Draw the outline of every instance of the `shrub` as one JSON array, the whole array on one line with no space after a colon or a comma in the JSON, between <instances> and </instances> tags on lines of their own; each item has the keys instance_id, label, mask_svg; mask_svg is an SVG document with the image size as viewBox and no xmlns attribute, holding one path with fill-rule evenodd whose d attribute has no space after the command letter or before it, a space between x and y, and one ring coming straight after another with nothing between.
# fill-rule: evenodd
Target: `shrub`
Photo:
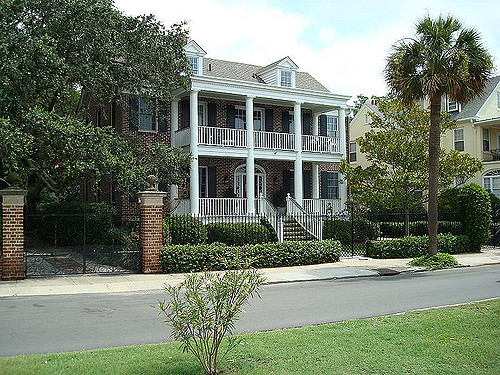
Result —
<instances>
[{"instance_id":1,"label":"shrub","mask_svg":"<svg viewBox=\"0 0 500 375\"><path fill-rule=\"evenodd\" d=\"M175 245L178 244L201 244L206 242L207 238L207 232L205 227L201 221L189 216L180 216L174 215L166 218L166 225L168 229L163 230L168 230L171 239L171 243Z\"/></svg>"},{"instance_id":2,"label":"shrub","mask_svg":"<svg viewBox=\"0 0 500 375\"><path fill-rule=\"evenodd\" d=\"M463 222L463 230L465 235L469 236L471 244L471 251L480 251L482 245L486 243L490 237L490 229L492 224L491 213L491 205L489 193L483 188L476 184L469 184L462 187L459 194L460 208L461 215Z\"/></svg>"},{"instance_id":3,"label":"shrub","mask_svg":"<svg viewBox=\"0 0 500 375\"><path fill-rule=\"evenodd\" d=\"M220 242L229 245L236 245L253 244L271 242L271 237L268 228L261 224L257 223L211 223L206 225L207 237L207 243Z\"/></svg>"},{"instance_id":4,"label":"shrub","mask_svg":"<svg viewBox=\"0 0 500 375\"><path fill-rule=\"evenodd\" d=\"M373 258L384 259L407 258L414 258L428 254L428 236L410 236L397 239L377 241L371 242L367 250L366 255ZM459 236L448 234L444 235L438 235L438 252L453 254L464 253L470 251L470 242L468 237L463 235Z\"/></svg>"},{"instance_id":5,"label":"shrub","mask_svg":"<svg viewBox=\"0 0 500 375\"><path fill-rule=\"evenodd\" d=\"M30 221L27 226L31 229L36 229L40 237L53 244L61 246L75 245L79 245L83 244L84 225L84 211L87 217L86 226L86 238L87 244L108 244L114 241L110 233L114 225L114 220L117 213L116 207L103 203L87 203L84 209L84 202L62 202L55 202L45 203L38 205L35 216L29 217Z\"/></svg>"},{"instance_id":6,"label":"shrub","mask_svg":"<svg viewBox=\"0 0 500 375\"><path fill-rule=\"evenodd\" d=\"M364 218L355 218L352 224L350 220L334 219L325 219L323 226L323 238L328 239L335 239L344 242L349 242L351 239L351 224L353 228L353 237L354 241L364 241L378 238L380 235L380 228L378 223L375 223Z\"/></svg>"},{"instance_id":7,"label":"shrub","mask_svg":"<svg viewBox=\"0 0 500 375\"><path fill-rule=\"evenodd\" d=\"M166 286L166 291L169 297L169 303L160 302L160 308L166 316L166 321L172 328L172 338L181 343L182 351L189 351L195 355L206 374L215 375L217 370L219 348L224 338L229 335L225 355L240 342L232 334L234 323L239 317L245 304L255 294L259 295L259 290L266 279L255 269L239 269L220 273L190 274L186 276L185 281L178 286Z\"/></svg>"},{"instance_id":8,"label":"shrub","mask_svg":"<svg viewBox=\"0 0 500 375\"><path fill-rule=\"evenodd\" d=\"M161 263L164 273L193 272L211 270L222 270L227 268L227 262L231 263L235 258L245 262L249 261L251 266L260 268L305 265L338 261L341 248L340 241L326 240L324 241L286 241L282 243L272 243L238 246L230 246L220 243L213 243L206 245L174 245L164 247L161 254Z\"/></svg>"},{"instance_id":9,"label":"shrub","mask_svg":"<svg viewBox=\"0 0 500 375\"><path fill-rule=\"evenodd\" d=\"M430 269L435 269L452 268L458 266L459 264L455 258L451 255L446 253L440 253L433 255L427 255L420 257L414 259L407 264L413 266L424 267Z\"/></svg>"}]
</instances>

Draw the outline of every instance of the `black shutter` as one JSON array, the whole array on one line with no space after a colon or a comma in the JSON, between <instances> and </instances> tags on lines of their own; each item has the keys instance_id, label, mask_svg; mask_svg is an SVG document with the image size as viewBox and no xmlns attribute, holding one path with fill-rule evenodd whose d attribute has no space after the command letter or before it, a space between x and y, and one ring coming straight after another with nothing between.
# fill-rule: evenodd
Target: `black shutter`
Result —
<instances>
[{"instance_id":1,"label":"black shutter","mask_svg":"<svg viewBox=\"0 0 500 375\"><path fill-rule=\"evenodd\" d=\"M311 170L303 170L303 198L306 199L311 199Z\"/></svg>"},{"instance_id":2,"label":"black shutter","mask_svg":"<svg viewBox=\"0 0 500 375\"><path fill-rule=\"evenodd\" d=\"M327 194L328 189L327 182L328 176L328 172L324 171L322 171L321 174L321 198L323 199L327 199L327 198L328 192Z\"/></svg>"},{"instance_id":3,"label":"black shutter","mask_svg":"<svg viewBox=\"0 0 500 375\"><path fill-rule=\"evenodd\" d=\"M290 116L288 111L283 111L282 114L282 128L284 133L289 133L290 131Z\"/></svg>"},{"instance_id":4,"label":"black shutter","mask_svg":"<svg viewBox=\"0 0 500 375\"><path fill-rule=\"evenodd\" d=\"M323 136L327 136L327 119L326 115L320 115L319 117L319 121L320 135Z\"/></svg>"},{"instance_id":5,"label":"black shutter","mask_svg":"<svg viewBox=\"0 0 500 375\"><path fill-rule=\"evenodd\" d=\"M167 132L167 112L166 103L164 102L160 102L158 110L158 131L161 132Z\"/></svg>"},{"instance_id":6,"label":"black shutter","mask_svg":"<svg viewBox=\"0 0 500 375\"><path fill-rule=\"evenodd\" d=\"M129 130L133 131L137 131L139 127L139 97L131 95L129 97Z\"/></svg>"},{"instance_id":7,"label":"black shutter","mask_svg":"<svg viewBox=\"0 0 500 375\"><path fill-rule=\"evenodd\" d=\"M235 128L235 106L233 105L227 105L227 127L230 128Z\"/></svg>"},{"instance_id":8,"label":"black shutter","mask_svg":"<svg viewBox=\"0 0 500 375\"><path fill-rule=\"evenodd\" d=\"M310 113L303 113L302 118L302 134L307 135L311 135L311 117Z\"/></svg>"},{"instance_id":9,"label":"black shutter","mask_svg":"<svg viewBox=\"0 0 500 375\"><path fill-rule=\"evenodd\" d=\"M265 109L265 131L269 132L273 132L273 109Z\"/></svg>"},{"instance_id":10,"label":"black shutter","mask_svg":"<svg viewBox=\"0 0 500 375\"><path fill-rule=\"evenodd\" d=\"M217 196L216 188L217 180L216 167L209 167L208 170L208 197L213 198Z\"/></svg>"},{"instance_id":11,"label":"black shutter","mask_svg":"<svg viewBox=\"0 0 500 375\"><path fill-rule=\"evenodd\" d=\"M182 100L180 104L181 104L181 127L179 128L183 129L188 128L190 125L190 104L188 100Z\"/></svg>"},{"instance_id":12,"label":"black shutter","mask_svg":"<svg viewBox=\"0 0 500 375\"><path fill-rule=\"evenodd\" d=\"M283 170L283 189L285 196L289 193L291 194L291 171L289 170Z\"/></svg>"},{"instance_id":13,"label":"black shutter","mask_svg":"<svg viewBox=\"0 0 500 375\"><path fill-rule=\"evenodd\" d=\"M213 127L217 126L217 108L216 103L208 103L208 125Z\"/></svg>"}]
</instances>

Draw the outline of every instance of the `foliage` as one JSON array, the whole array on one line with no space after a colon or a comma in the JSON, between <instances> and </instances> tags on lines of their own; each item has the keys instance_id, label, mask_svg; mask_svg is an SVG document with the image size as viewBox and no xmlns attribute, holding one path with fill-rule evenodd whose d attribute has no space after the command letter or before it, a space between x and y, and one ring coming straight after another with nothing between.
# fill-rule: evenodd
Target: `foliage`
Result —
<instances>
[{"instance_id":1,"label":"foliage","mask_svg":"<svg viewBox=\"0 0 500 375\"><path fill-rule=\"evenodd\" d=\"M474 28L465 29L458 20L449 15L445 17L441 16L434 20L428 15L417 23L414 37L401 40L394 45L388 57L384 73L386 81L392 93L408 106L415 101L428 99L430 104L430 124L428 148L428 190L429 254L437 254L438 197L440 169L440 143L441 101L443 95L462 104L481 93L493 70L493 61L491 56L482 45L480 35Z\"/></svg>"},{"instance_id":2,"label":"foliage","mask_svg":"<svg viewBox=\"0 0 500 375\"><path fill-rule=\"evenodd\" d=\"M349 184L352 196L355 201L368 207L405 211L413 210L427 201L428 181L428 158L429 112L416 104L406 106L394 99L380 99L378 106L380 113L371 112L372 121L370 125L371 130L357 140L361 152L365 154L371 165L365 168L358 166L354 167L344 160L341 166L341 173L344 173ZM455 178L468 179L483 167L481 162L467 154L462 154L455 150L446 151L442 149L440 153L440 190L444 191L452 184ZM441 133L455 126L455 122L451 121L449 115L443 115L441 122Z\"/></svg>"},{"instance_id":3,"label":"foliage","mask_svg":"<svg viewBox=\"0 0 500 375\"><path fill-rule=\"evenodd\" d=\"M255 223L211 223L206 225L207 235L207 242L210 243L217 242L224 243L228 245L236 245L253 244L271 242L271 235L268 228L266 228L263 224Z\"/></svg>"},{"instance_id":4,"label":"foliage","mask_svg":"<svg viewBox=\"0 0 500 375\"><path fill-rule=\"evenodd\" d=\"M366 256L379 259L413 258L425 255L428 250L428 236L409 236L398 239L375 241L371 242L366 252ZM438 235L438 252L453 254L465 253L470 251L470 241L468 236L463 235L457 236L449 234Z\"/></svg>"},{"instance_id":5,"label":"foliage","mask_svg":"<svg viewBox=\"0 0 500 375\"><path fill-rule=\"evenodd\" d=\"M402 237L405 235L404 226L405 224L402 222L379 222L381 237ZM438 233L443 234L449 233L450 234L459 235L463 234L462 227L462 223L459 221L438 221ZM410 235L419 236L427 234L427 221L411 221L409 228Z\"/></svg>"},{"instance_id":6,"label":"foliage","mask_svg":"<svg viewBox=\"0 0 500 375\"><path fill-rule=\"evenodd\" d=\"M480 251L482 245L486 243L490 237L490 229L492 224L491 213L491 205L489 193L482 187L476 184L469 184L464 186L460 190L459 197L461 215L463 222L463 226L464 234L469 236L471 244L471 251Z\"/></svg>"},{"instance_id":7,"label":"foliage","mask_svg":"<svg viewBox=\"0 0 500 375\"><path fill-rule=\"evenodd\" d=\"M246 268L226 271L222 273L213 273L191 274L187 275L184 282L175 286L166 286L165 290L170 299L168 303L160 302L160 308L165 315L167 324L173 328L172 339L181 342L182 351L189 351L196 356L207 375L216 375L219 356L219 349L224 338L228 335L226 354L240 342L232 336L235 326L235 322L243 311L243 307L254 294L259 296L259 291L265 279L258 270Z\"/></svg>"},{"instance_id":8,"label":"foliage","mask_svg":"<svg viewBox=\"0 0 500 375\"><path fill-rule=\"evenodd\" d=\"M120 100L123 92L140 92L146 89L158 102L169 99L172 91L187 84L189 75L189 66L184 54L183 47L187 34L184 25L174 25L168 30L152 16L127 16L115 8L111 0L55 0L50 2L39 0L7 0L0 3L0 59L2 66L0 73L0 134L3 141L0 147L0 176L5 184L5 177L9 171L15 171L21 176L21 185L26 185L27 181L38 186L38 196L43 188L62 197L72 187L79 184L84 179L97 182L105 178L116 178L115 185L126 190L136 190L144 186L144 177L151 172L158 175L160 182L182 182L189 159L165 145L157 145L145 148L109 128L97 129L86 124L91 119L89 109L92 104L109 107L111 101Z\"/></svg>"},{"instance_id":9,"label":"foliage","mask_svg":"<svg viewBox=\"0 0 500 375\"><path fill-rule=\"evenodd\" d=\"M459 264L455 258L451 255L446 253L437 253L439 254L432 255L428 254L421 257L416 258L407 263L412 266L423 267L433 270L435 269L452 268L458 266Z\"/></svg>"},{"instance_id":10,"label":"foliage","mask_svg":"<svg viewBox=\"0 0 500 375\"><path fill-rule=\"evenodd\" d=\"M164 273L174 273L193 272L211 270L224 270L235 258L245 262L249 261L252 267L262 268L292 266L334 262L338 261L341 248L340 242L332 240L323 241L286 241L282 243L272 243L238 246L229 246L219 243L195 245L176 245L164 247L161 254L161 265Z\"/></svg>"},{"instance_id":11,"label":"foliage","mask_svg":"<svg viewBox=\"0 0 500 375\"><path fill-rule=\"evenodd\" d=\"M380 235L380 229L379 224L364 218L356 218L351 224L351 220L335 219L328 219L324 220L323 229L323 238L328 239L335 239L344 242L349 242L351 239L351 225L353 230L352 237L354 241L363 241L377 239Z\"/></svg>"},{"instance_id":12,"label":"foliage","mask_svg":"<svg viewBox=\"0 0 500 375\"><path fill-rule=\"evenodd\" d=\"M275 207L286 207L286 196L283 188L281 186L280 188L274 195L272 199L272 203L273 203Z\"/></svg>"},{"instance_id":13,"label":"foliage","mask_svg":"<svg viewBox=\"0 0 500 375\"><path fill-rule=\"evenodd\" d=\"M207 240L207 232L206 228L200 220L186 215L180 216L176 215L172 215L165 220L170 236L172 245L195 244L204 244Z\"/></svg>"}]
</instances>

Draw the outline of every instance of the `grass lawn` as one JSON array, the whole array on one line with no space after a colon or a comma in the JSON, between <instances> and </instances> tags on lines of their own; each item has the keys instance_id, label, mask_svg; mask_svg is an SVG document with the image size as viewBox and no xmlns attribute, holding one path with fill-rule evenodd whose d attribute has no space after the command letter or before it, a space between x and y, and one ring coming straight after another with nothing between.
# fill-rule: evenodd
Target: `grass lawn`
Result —
<instances>
[{"instance_id":1,"label":"grass lawn","mask_svg":"<svg viewBox=\"0 0 500 375\"><path fill-rule=\"evenodd\" d=\"M242 344L221 363L221 374L435 374L500 374L500 299L454 307L408 313L401 315L349 321L332 324L241 335ZM201 369L193 356L180 352L178 343L168 343L57 354L0 358L0 374L201 374Z\"/></svg>"}]
</instances>

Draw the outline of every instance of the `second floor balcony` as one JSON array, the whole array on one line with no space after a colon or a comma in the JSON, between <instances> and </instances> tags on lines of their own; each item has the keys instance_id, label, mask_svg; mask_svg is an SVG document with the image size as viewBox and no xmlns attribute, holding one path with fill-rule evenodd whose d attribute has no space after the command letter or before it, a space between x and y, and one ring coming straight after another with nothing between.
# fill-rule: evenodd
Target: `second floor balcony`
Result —
<instances>
[{"instance_id":1,"label":"second floor balcony","mask_svg":"<svg viewBox=\"0 0 500 375\"><path fill-rule=\"evenodd\" d=\"M203 126L198 126L198 144L207 146L245 148L247 147L247 130L230 128ZM292 151L296 149L296 145L295 134L275 132L259 131L253 131L253 148L258 149ZM340 153L340 139L331 137L314 135L302 135L301 144L302 151L316 153ZM189 146L191 138L190 128L186 128L175 131L174 146L178 147Z\"/></svg>"}]
</instances>

